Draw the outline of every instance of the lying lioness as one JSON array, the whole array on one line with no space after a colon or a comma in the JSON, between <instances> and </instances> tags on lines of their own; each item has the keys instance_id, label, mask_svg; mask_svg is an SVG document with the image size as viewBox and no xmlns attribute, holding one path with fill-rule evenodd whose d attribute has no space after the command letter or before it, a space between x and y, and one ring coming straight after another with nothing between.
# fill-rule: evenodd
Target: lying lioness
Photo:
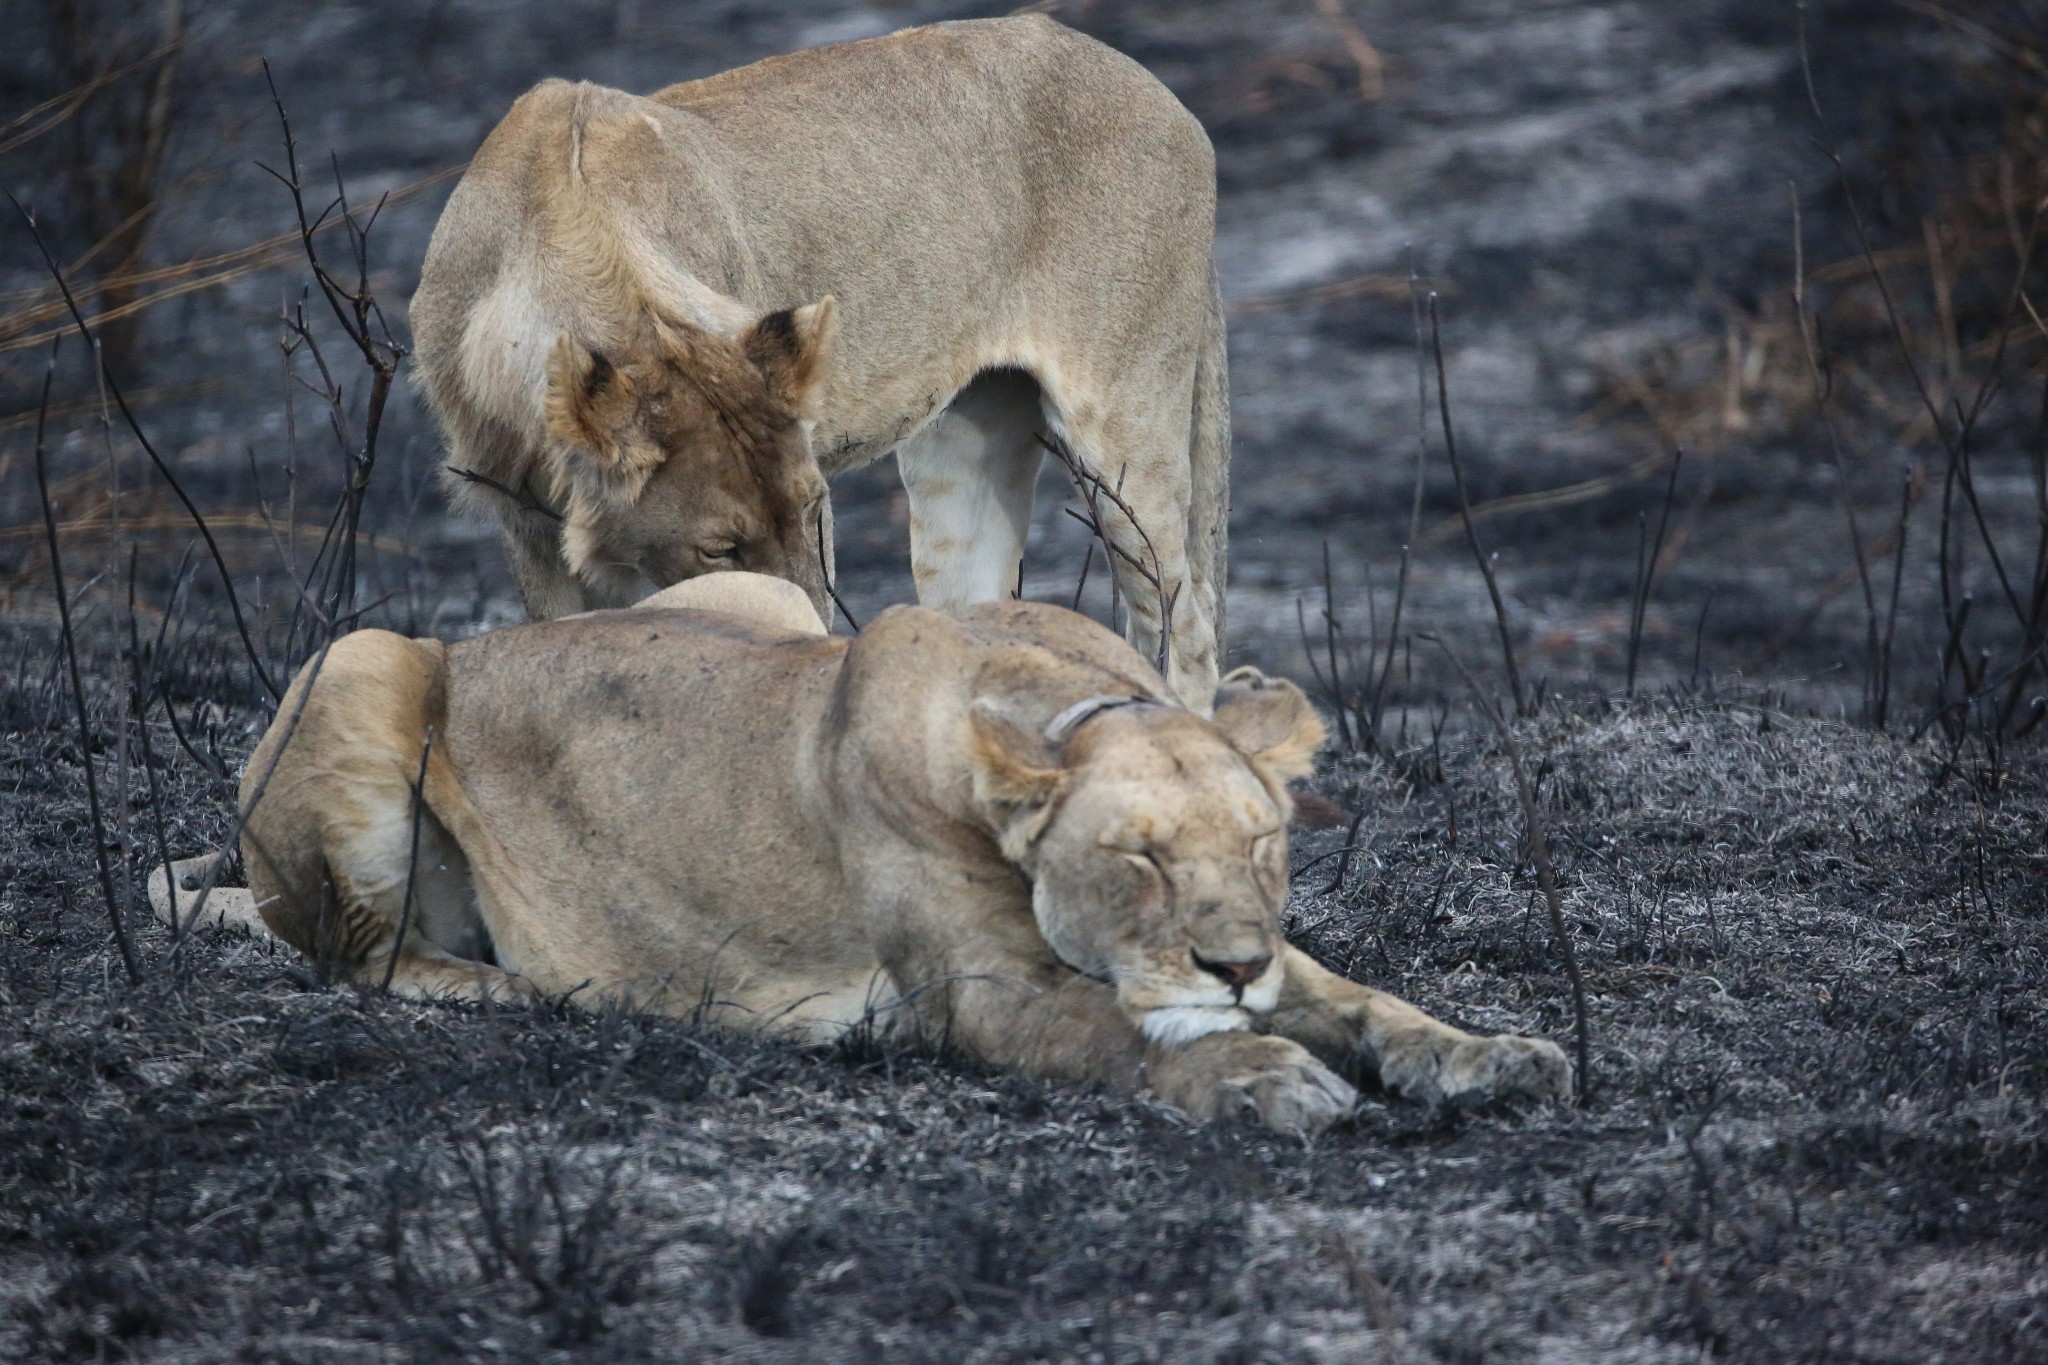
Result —
<instances>
[{"instance_id":1,"label":"lying lioness","mask_svg":"<svg viewBox=\"0 0 2048 1365\"><path fill-rule=\"evenodd\" d=\"M1040 16L941 24L785 56L641 96L587 84L547 81L521 97L478 151L438 222L410 311L424 387L449 437L449 489L499 521L531 616L541 619L630 602L643 589L718 570L752 569L798 580L824 611L825 475L898 453L919 601L944 609L1010 595L1028 528L1044 434L1056 430L1129 506L1137 525L1103 500L1139 651L1153 658L1164 616L1171 615L1170 681L1184 701L1205 707L1217 677L1228 494L1229 423L1223 322L1211 262L1215 189L1212 147L1196 119L1137 62Z\"/></svg>"},{"instance_id":2,"label":"lying lioness","mask_svg":"<svg viewBox=\"0 0 2048 1365\"><path fill-rule=\"evenodd\" d=\"M1324 729L1298 688L1243 668L1225 678L1210 721L1167 699L1161 678L1131 647L1085 618L1055 607L1011 601L950 614L899 606L850 641L757 619L781 611L769 594L735 612L664 608L608 612L506 630L453 645L362 630L301 671L244 776L246 868L263 925L342 975L419 996L520 999L538 994L687 1014L710 1008L725 1025L822 1041L857 1025L944 1041L1003 1068L1150 1090L1200 1117L1250 1110L1276 1129L1313 1133L1348 1111L1356 1093L1338 1071L1362 1072L1419 1099L1561 1095L1569 1066L1551 1042L1470 1035L1326 970L1282 940L1277 918L1288 883L1286 781L1307 772ZM411 795L424 756L423 808Z\"/></svg>"}]
</instances>

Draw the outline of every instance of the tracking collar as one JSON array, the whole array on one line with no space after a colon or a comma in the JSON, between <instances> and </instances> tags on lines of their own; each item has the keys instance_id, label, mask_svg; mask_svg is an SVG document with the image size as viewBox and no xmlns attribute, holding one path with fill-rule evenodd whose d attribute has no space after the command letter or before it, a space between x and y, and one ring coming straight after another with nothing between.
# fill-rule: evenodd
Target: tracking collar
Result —
<instances>
[{"instance_id":1,"label":"tracking collar","mask_svg":"<svg viewBox=\"0 0 2048 1365\"><path fill-rule=\"evenodd\" d=\"M1164 700L1148 696L1124 694L1105 694L1090 697L1070 705L1053 718L1046 726L1043 733L1046 740L1058 744L1066 742L1081 725L1107 711L1134 705L1168 705Z\"/></svg>"}]
</instances>

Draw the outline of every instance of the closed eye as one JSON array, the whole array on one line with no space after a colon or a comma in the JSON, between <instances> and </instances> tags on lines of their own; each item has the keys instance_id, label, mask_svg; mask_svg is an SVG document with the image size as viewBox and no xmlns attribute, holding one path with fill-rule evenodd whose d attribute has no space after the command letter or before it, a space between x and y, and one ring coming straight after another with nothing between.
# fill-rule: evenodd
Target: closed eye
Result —
<instances>
[{"instance_id":1,"label":"closed eye","mask_svg":"<svg viewBox=\"0 0 2048 1365\"><path fill-rule=\"evenodd\" d=\"M1263 883L1273 883L1265 888L1277 898L1284 893L1287 877L1284 865L1276 855L1279 848L1281 835L1278 830L1255 837L1249 844L1248 855L1256 877Z\"/></svg>"},{"instance_id":2,"label":"closed eye","mask_svg":"<svg viewBox=\"0 0 2048 1365\"><path fill-rule=\"evenodd\" d=\"M1149 868L1163 883L1168 881L1165 869L1154 853L1148 849L1140 852L1124 852L1120 855L1134 866Z\"/></svg>"}]
</instances>

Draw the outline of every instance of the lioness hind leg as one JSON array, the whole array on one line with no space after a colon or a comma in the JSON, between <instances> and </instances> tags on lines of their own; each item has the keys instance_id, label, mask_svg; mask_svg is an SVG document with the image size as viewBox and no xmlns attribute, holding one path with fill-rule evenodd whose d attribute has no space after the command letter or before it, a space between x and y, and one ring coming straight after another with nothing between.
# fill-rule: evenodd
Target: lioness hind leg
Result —
<instances>
[{"instance_id":1,"label":"lioness hind leg","mask_svg":"<svg viewBox=\"0 0 2048 1365\"><path fill-rule=\"evenodd\" d=\"M1129 607L1129 639L1148 660L1158 659L1162 634L1169 635L1164 676L1182 702L1205 714L1210 710L1219 675L1216 611L1221 585L1209 581L1209 555L1190 555L1189 532L1194 490L1189 451L1193 366L1182 375L1165 375L1153 367L1120 377L1115 392L1077 411L1064 407L1059 415L1076 456L1118 496L1095 499L1103 531L1115 549L1112 565Z\"/></svg>"},{"instance_id":2,"label":"lioness hind leg","mask_svg":"<svg viewBox=\"0 0 2048 1365\"><path fill-rule=\"evenodd\" d=\"M490 942L474 900L469 862L457 842L414 793L430 724L439 714L442 646L375 630L345 636L299 674L248 766L242 798L247 813L242 846L254 903L268 929L314 961L324 973L376 984L390 974L393 989L415 996L524 998L531 989L490 963Z\"/></svg>"},{"instance_id":3,"label":"lioness hind leg","mask_svg":"<svg viewBox=\"0 0 2048 1365\"><path fill-rule=\"evenodd\" d=\"M470 865L460 846L430 809L416 805L410 788L355 791L353 817L328 841L329 870L322 886L312 956L338 976L374 985L389 981L392 992L412 998L525 1001L536 996L529 983L500 969L493 960L493 946L476 901Z\"/></svg>"},{"instance_id":4,"label":"lioness hind leg","mask_svg":"<svg viewBox=\"0 0 2048 1365\"><path fill-rule=\"evenodd\" d=\"M1339 1069L1372 1069L1386 1088L1421 1102L1479 1103L1500 1098L1558 1098L1568 1093L1572 1069L1562 1050L1546 1040L1507 1035L1483 1038L1441 1023L1406 1001L1335 975L1291 945L1285 947L1286 977L1278 1007L1270 1019L1270 1030L1297 1042Z\"/></svg>"},{"instance_id":5,"label":"lioness hind leg","mask_svg":"<svg viewBox=\"0 0 2048 1365\"><path fill-rule=\"evenodd\" d=\"M920 604L944 610L1009 597L1014 593L1043 453L1037 439L1043 425L1037 381L1020 370L984 372L963 388L944 413L898 448L898 465L909 502L912 567Z\"/></svg>"}]
</instances>

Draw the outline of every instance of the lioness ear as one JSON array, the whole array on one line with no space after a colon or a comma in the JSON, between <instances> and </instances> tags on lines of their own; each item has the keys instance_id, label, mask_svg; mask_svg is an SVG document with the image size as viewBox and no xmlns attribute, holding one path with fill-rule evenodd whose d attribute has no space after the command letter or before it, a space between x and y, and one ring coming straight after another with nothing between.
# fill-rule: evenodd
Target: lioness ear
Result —
<instances>
[{"instance_id":1,"label":"lioness ear","mask_svg":"<svg viewBox=\"0 0 2048 1365\"><path fill-rule=\"evenodd\" d=\"M1326 738L1326 729L1301 689L1287 680L1270 678L1250 666L1238 668L1222 679L1215 698L1214 720L1235 748L1281 783L1312 773L1315 756Z\"/></svg>"},{"instance_id":2,"label":"lioness ear","mask_svg":"<svg viewBox=\"0 0 2048 1365\"><path fill-rule=\"evenodd\" d=\"M1019 860L1050 818L1055 799L1068 777L1046 740L1002 717L990 703L981 701L970 707L968 755L972 771L974 801L994 820L1006 856Z\"/></svg>"},{"instance_id":3,"label":"lioness ear","mask_svg":"<svg viewBox=\"0 0 2048 1365\"><path fill-rule=\"evenodd\" d=\"M552 462L556 485L579 472L599 474L598 486L608 494L632 500L662 457L651 443L629 439L638 395L631 377L603 356L583 346L565 332L559 335L548 358L545 409L548 434L556 444L586 462L580 472L571 461L566 467L558 454Z\"/></svg>"},{"instance_id":4,"label":"lioness ear","mask_svg":"<svg viewBox=\"0 0 2048 1365\"><path fill-rule=\"evenodd\" d=\"M545 409L549 435L559 442L580 448L602 462L617 462L627 455L616 435L631 416L636 393L631 378L602 355L576 342L566 331L557 337L547 362Z\"/></svg>"},{"instance_id":5,"label":"lioness ear","mask_svg":"<svg viewBox=\"0 0 2048 1365\"><path fill-rule=\"evenodd\" d=\"M799 417L813 418L836 333L836 300L829 294L812 304L768 314L749 326L738 340L749 360L761 371L771 391L781 397Z\"/></svg>"}]
</instances>

